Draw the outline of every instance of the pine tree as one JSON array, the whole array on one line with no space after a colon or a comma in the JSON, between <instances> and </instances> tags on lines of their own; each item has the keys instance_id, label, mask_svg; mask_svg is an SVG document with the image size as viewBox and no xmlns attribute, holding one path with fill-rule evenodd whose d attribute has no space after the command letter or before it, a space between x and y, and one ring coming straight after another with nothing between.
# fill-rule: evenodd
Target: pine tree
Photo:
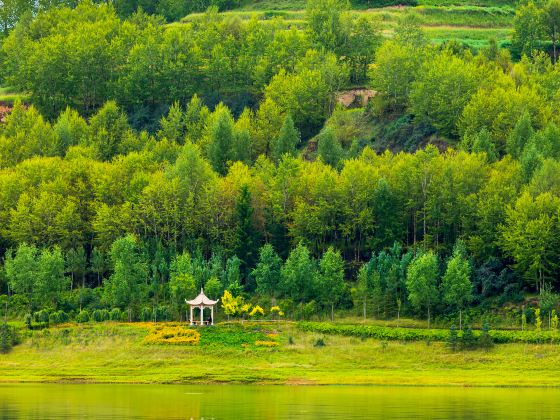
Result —
<instances>
[{"instance_id":1,"label":"pine tree","mask_svg":"<svg viewBox=\"0 0 560 420\"><path fill-rule=\"evenodd\" d=\"M339 162L342 157L343 152L342 147L334 132L331 128L325 128L319 136L318 141L318 154L324 163L328 164L334 167L337 167Z\"/></svg>"},{"instance_id":2,"label":"pine tree","mask_svg":"<svg viewBox=\"0 0 560 420\"><path fill-rule=\"evenodd\" d=\"M241 272L247 286L250 270L254 267L258 257L259 241L259 235L253 224L253 212L251 194L247 185L243 185L241 189L236 206L236 215L237 223L235 249L235 253L241 261Z\"/></svg>"},{"instance_id":3,"label":"pine tree","mask_svg":"<svg viewBox=\"0 0 560 420\"><path fill-rule=\"evenodd\" d=\"M285 153L294 156L296 153L296 148L301 140L300 134L294 124L292 117L288 114L285 118L278 136L273 139L271 146L271 153L272 159L277 163Z\"/></svg>"},{"instance_id":4,"label":"pine tree","mask_svg":"<svg viewBox=\"0 0 560 420\"><path fill-rule=\"evenodd\" d=\"M215 170L222 175L226 174L228 166L228 162L231 156L231 151L234 134L234 123L230 112L225 106L217 111L218 113L210 129L210 143L208 147L208 156L211 163Z\"/></svg>"},{"instance_id":5,"label":"pine tree","mask_svg":"<svg viewBox=\"0 0 560 420\"><path fill-rule=\"evenodd\" d=\"M472 144L471 151L475 153L486 153L487 159L490 162L494 162L497 158L495 146L492 140L490 132L484 127L473 139Z\"/></svg>"},{"instance_id":6,"label":"pine tree","mask_svg":"<svg viewBox=\"0 0 560 420\"><path fill-rule=\"evenodd\" d=\"M160 130L157 135L161 139L166 138L170 141L176 142L183 145L185 138L185 128L182 110L178 102L174 102L169 111L166 117L162 117L160 121Z\"/></svg>"}]
</instances>

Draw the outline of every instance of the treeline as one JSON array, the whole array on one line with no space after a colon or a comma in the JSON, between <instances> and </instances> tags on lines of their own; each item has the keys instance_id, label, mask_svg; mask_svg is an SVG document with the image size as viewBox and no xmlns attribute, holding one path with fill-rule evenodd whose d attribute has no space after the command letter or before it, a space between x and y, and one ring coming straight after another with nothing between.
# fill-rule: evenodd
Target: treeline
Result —
<instances>
[{"instance_id":1,"label":"treeline","mask_svg":"<svg viewBox=\"0 0 560 420\"><path fill-rule=\"evenodd\" d=\"M138 12L126 20L121 20L110 5L79 4L75 9L57 8L37 15L35 19L21 22L3 42L4 61L2 67L6 83L21 91L30 92L32 103L50 120L69 106L89 116L111 98L124 107L134 127L153 129L160 116L177 100L184 107L196 92L209 107L223 101L238 116L246 106L255 109L260 101L272 100L286 111L291 111L301 131L307 136L316 133L332 107L333 93L352 80L359 83L365 81L367 66L380 39L378 27L365 18L353 19L344 14L343 3L323 11L325 0L310 3L308 13L309 29L304 31L288 27L281 20L263 21L226 18L212 10L184 24L167 26L158 18ZM324 25L324 19L333 20L332 25Z\"/></svg>"}]
</instances>

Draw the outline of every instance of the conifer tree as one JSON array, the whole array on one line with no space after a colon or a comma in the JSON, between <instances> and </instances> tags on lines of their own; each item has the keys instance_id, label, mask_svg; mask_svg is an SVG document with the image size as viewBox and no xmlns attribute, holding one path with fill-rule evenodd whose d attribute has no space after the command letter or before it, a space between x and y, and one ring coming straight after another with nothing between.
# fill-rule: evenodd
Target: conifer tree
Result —
<instances>
[{"instance_id":1,"label":"conifer tree","mask_svg":"<svg viewBox=\"0 0 560 420\"><path fill-rule=\"evenodd\" d=\"M296 155L296 148L301 139L300 133L295 126L292 117L288 114L284 120L283 124L278 136L272 140L271 151L272 159L277 163L284 154Z\"/></svg>"}]
</instances>

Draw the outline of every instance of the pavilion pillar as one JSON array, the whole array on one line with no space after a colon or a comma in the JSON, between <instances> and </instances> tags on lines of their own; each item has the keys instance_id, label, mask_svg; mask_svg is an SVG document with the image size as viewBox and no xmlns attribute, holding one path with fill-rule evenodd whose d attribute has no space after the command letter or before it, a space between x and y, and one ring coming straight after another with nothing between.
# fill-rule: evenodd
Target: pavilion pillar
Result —
<instances>
[{"instance_id":1,"label":"pavilion pillar","mask_svg":"<svg viewBox=\"0 0 560 420\"><path fill-rule=\"evenodd\" d=\"M193 308L191 304L190 306L190 315L189 322L190 320L190 325L193 325Z\"/></svg>"},{"instance_id":2,"label":"pavilion pillar","mask_svg":"<svg viewBox=\"0 0 560 420\"><path fill-rule=\"evenodd\" d=\"M212 304L211 309L211 325L214 325L214 319L213 310L214 306Z\"/></svg>"},{"instance_id":3,"label":"pavilion pillar","mask_svg":"<svg viewBox=\"0 0 560 420\"><path fill-rule=\"evenodd\" d=\"M201 321L200 325L202 326L204 325L203 314L203 308L204 308L201 304L200 309L200 321Z\"/></svg>"}]
</instances>

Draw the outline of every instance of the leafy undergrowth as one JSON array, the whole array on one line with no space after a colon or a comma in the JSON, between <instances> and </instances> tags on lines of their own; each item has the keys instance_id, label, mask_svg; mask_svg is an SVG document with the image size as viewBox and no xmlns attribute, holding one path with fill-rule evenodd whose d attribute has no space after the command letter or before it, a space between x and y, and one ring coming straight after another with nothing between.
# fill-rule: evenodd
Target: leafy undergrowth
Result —
<instances>
[{"instance_id":1,"label":"leafy undergrowth","mask_svg":"<svg viewBox=\"0 0 560 420\"><path fill-rule=\"evenodd\" d=\"M278 335L274 329L267 325L257 325L249 323L245 325L231 323L218 326L206 327L200 329L201 334L201 338L200 342L202 346L206 346L219 348L228 347L275 347L279 345L278 339Z\"/></svg>"},{"instance_id":2,"label":"leafy undergrowth","mask_svg":"<svg viewBox=\"0 0 560 420\"><path fill-rule=\"evenodd\" d=\"M328 334L342 335L383 340L416 341L428 340L429 341L447 341L449 337L449 331L442 329L428 329L396 328L367 325L345 325L316 322L299 322L298 327L301 331ZM556 343L560 342L560 333L553 331L545 331L541 332L533 331L516 331L492 330L489 333L494 343ZM480 335L480 331L475 331L473 336L477 337Z\"/></svg>"}]
</instances>

